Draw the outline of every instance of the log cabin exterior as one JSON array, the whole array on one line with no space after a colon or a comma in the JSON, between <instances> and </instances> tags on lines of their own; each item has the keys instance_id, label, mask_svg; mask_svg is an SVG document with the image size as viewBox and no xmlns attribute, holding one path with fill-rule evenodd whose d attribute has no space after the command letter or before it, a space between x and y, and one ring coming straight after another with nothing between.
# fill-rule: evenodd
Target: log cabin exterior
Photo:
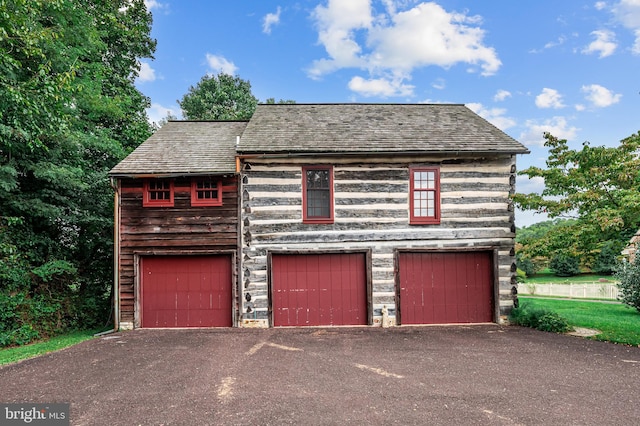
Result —
<instances>
[{"instance_id":1,"label":"log cabin exterior","mask_svg":"<svg viewBox=\"0 0 640 426\"><path fill-rule=\"evenodd\" d=\"M110 172L116 190L115 213L115 308L116 328L123 329L142 327L196 327L229 326L236 324L237 310L238 185L235 161L235 145L247 122L213 122L173 121L167 123Z\"/></svg>"},{"instance_id":2,"label":"log cabin exterior","mask_svg":"<svg viewBox=\"0 0 640 426\"><path fill-rule=\"evenodd\" d=\"M516 156L529 150L462 105L335 104L295 105L259 105L243 134L237 149L241 173L241 257L242 326L283 326L388 325L450 323L501 322L515 303L514 208L510 196L515 192Z\"/></svg>"},{"instance_id":3,"label":"log cabin exterior","mask_svg":"<svg viewBox=\"0 0 640 426\"><path fill-rule=\"evenodd\" d=\"M515 191L516 156L529 150L462 105L394 104L260 104L249 122L169 122L111 171L116 191L116 328L124 329L138 327L248 327L378 325L501 322L515 303L514 207L510 197Z\"/></svg>"}]
</instances>

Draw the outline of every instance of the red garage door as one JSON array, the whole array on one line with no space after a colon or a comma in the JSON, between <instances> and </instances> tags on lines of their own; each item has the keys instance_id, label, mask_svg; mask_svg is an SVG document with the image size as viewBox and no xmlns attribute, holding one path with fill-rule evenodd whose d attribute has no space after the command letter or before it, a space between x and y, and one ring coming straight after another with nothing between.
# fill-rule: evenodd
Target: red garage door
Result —
<instances>
[{"instance_id":1,"label":"red garage door","mask_svg":"<svg viewBox=\"0 0 640 426\"><path fill-rule=\"evenodd\" d=\"M152 328L159 327L232 327L232 265L231 256L156 256L141 258L142 327Z\"/></svg>"},{"instance_id":2,"label":"red garage door","mask_svg":"<svg viewBox=\"0 0 640 426\"><path fill-rule=\"evenodd\" d=\"M431 324L493 322L493 313L492 256L490 252L423 252L421 253L400 253L399 258L400 319L402 324Z\"/></svg>"},{"instance_id":3,"label":"red garage door","mask_svg":"<svg viewBox=\"0 0 640 426\"><path fill-rule=\"evenodd\" d=\"M272 305L274 326L364 325L368 323L367 310L366 269L365 254L356 253L352 254L324 254L272 255Z\"/></svg>"}]
</instances>

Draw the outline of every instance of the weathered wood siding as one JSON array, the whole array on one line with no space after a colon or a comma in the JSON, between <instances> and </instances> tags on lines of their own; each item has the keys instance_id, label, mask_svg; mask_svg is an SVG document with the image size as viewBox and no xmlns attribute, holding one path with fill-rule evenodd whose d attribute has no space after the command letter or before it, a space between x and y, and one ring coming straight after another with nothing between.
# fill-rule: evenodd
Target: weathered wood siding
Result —
<instances>
[{"instance_id":1,"label":"weathered wood siding","mask_svg":"<svg viewBox=\"0 0 640 426\"><path fill-rule=\"evenodd\" d=\"M303 250L372 249L372 297L374 316L378 322L382 307L386 305L391 316L395 315L394 253L396 249L417 248L491 248L498 252L497 272L499 284L499 313L504 316L512 306L511 292L515 271L514 243L515 231L513 205L509 197L515 190L515 156L506 155L499 158L481 159L406 158L394 161L388 159L344 160L314 158L312 163L334 165L335 224L302 224L302 203L301 170L302 162L253 160L242 175L242 251L243 263L241 280L244 294L251 294L251 313L246 313L247 304L243 302L245 324L268 319L267 251L272 250ZM437 225L409 225L409 165L439 165L441 174L441 223Z\"/></svg>"},{"instance_id":2,"label":"weathered wood siding","mask_svg":"<svg viewBox=\"0 0 640 426\"><path fill-rule=\"evenodd\" d=\"M223 206L191 207L190 200L191 180L187 178L178 178L174 180L174 207L163 208L151 207L143 207L143 179L120 179L119 184L119 233L120 240L118 265L120 306L120 323L137 324L136 311L137 281L135 275L137 269L135 265L137 256L143 255L164 254L180 255L213 253L224 251L237 251L238 237L238 196L237 177L233 175L223 177L222 183L223 197Z\"/></svg>"}]
</instances>

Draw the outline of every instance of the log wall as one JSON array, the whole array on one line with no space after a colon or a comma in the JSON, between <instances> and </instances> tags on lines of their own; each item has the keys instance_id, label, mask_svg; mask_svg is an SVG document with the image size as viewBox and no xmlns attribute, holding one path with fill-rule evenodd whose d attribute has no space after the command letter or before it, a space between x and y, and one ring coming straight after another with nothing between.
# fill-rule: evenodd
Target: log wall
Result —
<instances>
[{"instance_id":1,"label":"log wall","mask_svg":"<svg viewBox=\"0 0 640 426\"><path fill-rule=\"evenodd\" d=\"M143 207L143 179L120 179L118 183L119 199L118 211L119 239L118 270L119 280L119 323L128 326L139 326L137 315L137 291L136 264L138 256L160 254L182 255L197 254L210 254L220 252L237 252L238 242L238 180L236 175L222 176L223 206L201 206L191 207L190 200L191 178L178 178L174 180L174 207L163 208L153 207Z\"/></svg>"},{"instance_id":2,"label":"log wall","mask_svg":"<svg viewBox=\"0 0 640 426\"><path fill-rule=\"evenodd\" d=\"M335 222L331 224L302 224L302 164L310 164L290 160L284 161L251 160L243 172L241 185L242 199L242 267L240 271L243 295L251 294L251 304L241 298L244 325L267 325L269 317L267 252L271 250L348 250L372 249L372 294L374 321L379 324L382 306L386 306L391 316L395 316L395 293L394 254L396 249L417 248L459 249L492 248L497 254L497 311L501 317L507 315L513 305L512 290L515 284L515 265L514 246L515 230L513 205L510 197L515 191L515 156L508 155L496 158L459 159L451 158L374 159L344 160L313 158L313 164L334 165L334 194ZM437 225L409 225L409 165L440 165L441 181L441 223Z\"/></svg>"}]
</instances>

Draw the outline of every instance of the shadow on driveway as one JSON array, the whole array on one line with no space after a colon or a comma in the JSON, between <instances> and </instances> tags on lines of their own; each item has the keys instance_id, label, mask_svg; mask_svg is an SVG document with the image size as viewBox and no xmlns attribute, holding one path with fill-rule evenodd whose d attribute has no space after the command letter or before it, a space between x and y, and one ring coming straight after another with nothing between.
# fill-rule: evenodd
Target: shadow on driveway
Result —
<instances>
[{"instance_id":1,"label":"shadow on driveway","mask_svg":"<svg viewBox=\"0 0 640 426\"><path fill-rule=\"evenodd\" d=\"M533 425L545 424L614 425L636 424L640 416L640 349L516 327L480 325L472 326L451 326L380 328L149 330L140 330L103 336L55 353L0 368L0 402L71 403L71 425L185 425L376 424L454 424Z\"/></svg>"}]
</instances>

